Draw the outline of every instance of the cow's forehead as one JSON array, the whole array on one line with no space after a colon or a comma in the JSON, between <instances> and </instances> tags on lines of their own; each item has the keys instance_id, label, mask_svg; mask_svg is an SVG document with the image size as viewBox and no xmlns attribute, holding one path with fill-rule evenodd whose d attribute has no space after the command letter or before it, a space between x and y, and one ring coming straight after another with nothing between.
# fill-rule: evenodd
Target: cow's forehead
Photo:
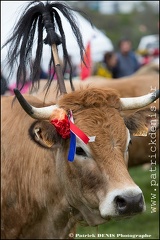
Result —
<instances>
[{"instance_id":1,"label":"cow's forehead","mask_svg":"<svg viewBox=\"0 0 160 240\"><path fill-rule=\"evenodd\" d=\"M126 145L127 135L126 125L125 127L124 121L119 112L120 108L120 101L119 97L115 91L110 89L108 90L98 89L92 88L94 89L86 89L82 91L77 91L70 94L66 94L59 102L59 106L64 108L66 110L72 110L75 123L82 131L89 136L96 136L96 145L100 147L106 147L106 143L109 146L115 146L118 144L122 146L123 149Z\"/></svg>"},{"instance_id":2,"label":"cow's forehead","mask_svg":"<svg viewBox=\"0 0 160 240\"><path fill-rule=\"evenodd\" d=\"M77 112L80 111L84 109L93 108L98 107L96 108L107 107L112 107L118 109L120 109L120 101L118 93L117 94L116 90L110 89L106 89L86 88L88 89L78 90L77 91L61 96L63 97L59 99L58 104L58 105L66 110L70 110L70 108L73 112Z\"/></svg>"},{"instance_id":3,"label":"cow's forehead","mask_svg":"<svg viewBox=\"0 0 160 240\"><path fill-rule=\"evenodd\" d=\"M83 110L75 114L74 115L75 124L86 134L90 137L92 136L96 136L95 142L90 143L88 146L90 146L93 150L97 152L103 149L107 151L118 146L120 146L124 151L126 148L128 136L128 131L124 123L124 121L119 112L119 111L116 110L118 109L101 107L102 108L92 108Z\"/></svg>"}]
</instances>

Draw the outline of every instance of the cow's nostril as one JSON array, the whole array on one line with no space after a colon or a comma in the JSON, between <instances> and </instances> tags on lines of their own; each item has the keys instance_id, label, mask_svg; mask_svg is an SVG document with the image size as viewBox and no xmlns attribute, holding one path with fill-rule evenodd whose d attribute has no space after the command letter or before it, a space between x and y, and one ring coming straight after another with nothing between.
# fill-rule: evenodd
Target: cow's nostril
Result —
<instances>
[{"instance_id":1,"label":"cow's nostril","mask_svg":"<svg viewBox=\"0 0 160 240\"><path fill-rule=\"evenodd\" d=\"M127 204L124 198L123 198L119 196L118 195L115 199L116 204L118 209L125 209L125 208Z\"/></svg>"},{"instance_id":2,"label":"cow's nostril","mask_svg":"<svg viewBox=\"0 0 160 240\"><path fill-rule=\"evenodd\" d=\"M140 212L144 211L143 210L144 203L142 194L138 194L138 195L130 197L126 196L116 196L115 199L116 208L119 214L122 215L126 215L130 214L128 215L134 214Z\"/></svg>"}]
</instances>

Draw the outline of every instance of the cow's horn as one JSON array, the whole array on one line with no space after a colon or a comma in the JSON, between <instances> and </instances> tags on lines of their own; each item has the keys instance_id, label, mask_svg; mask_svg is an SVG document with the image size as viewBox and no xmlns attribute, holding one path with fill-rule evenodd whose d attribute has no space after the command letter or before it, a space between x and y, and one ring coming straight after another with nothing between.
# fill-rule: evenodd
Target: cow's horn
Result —
<instances>
[{"instance_id":1,"label":"cow's horn","mask_svg":"<svg viewBox=\"0 0 160 240\"><path fill-rule=\"evenodd\" d=\"M18 89L14 89L14 92L18 100L22 107L26 112L28 114L33 118L35 119L44 120L48 120L53 112L55 108L56 110L58 107L57 105L53 105L40 108L33 107L33 106L28 103Z\"/></svg>"},{"instance_id":2,"label":"cow's horn","mask_svg":"<svg viewBox=\"0 0 160 240\"><path fill-rule=\"evenodd\" d=\"M155 92L147 94L148 95L139 96L141 97L124 98L120 98L121 102L121 109L124 110L130 110L135 109L142 108L150 104L160 97L160 90L156 90Z\"/></svg>"}]
</instances>

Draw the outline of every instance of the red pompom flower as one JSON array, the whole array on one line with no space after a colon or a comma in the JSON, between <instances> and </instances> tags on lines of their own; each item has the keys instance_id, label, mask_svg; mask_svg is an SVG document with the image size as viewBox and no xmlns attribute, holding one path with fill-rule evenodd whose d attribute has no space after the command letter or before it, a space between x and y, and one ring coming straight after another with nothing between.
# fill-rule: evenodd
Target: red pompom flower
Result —
<instances>
[{"instance_id":1,"label":"red pompom flower","mask_svg":"<svg viewBox=\"0 0 160 240\"><path fill-rule=\"evenodd\" d=\"M70 124L67 116L65 111L64 110L59 108L60 109L56 109L53 113L53 115L52 115L50 120L51 124L53 124L55 127L57 131L62 137L64 139L70 138Z\"/></svg>"}]
</instances>

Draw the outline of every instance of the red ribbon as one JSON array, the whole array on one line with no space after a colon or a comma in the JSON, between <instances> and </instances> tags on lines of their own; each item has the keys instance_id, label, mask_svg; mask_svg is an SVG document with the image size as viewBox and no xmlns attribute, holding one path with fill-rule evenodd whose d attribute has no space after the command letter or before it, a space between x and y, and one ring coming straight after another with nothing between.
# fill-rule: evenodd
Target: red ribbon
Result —
<instances>
[{"instance_id":1,"label":"red ribbon","mask_svg":"<svg viewBox=\"0 0 160 240\"><path fill-rule=\"evenodd\" d=\"M80 139L86 144L90 141L93 141L94 141L95 137L92 137L93 139L91 140L91 136L90 138L81 130L77 127L74 123L72 112L70 109L69 116L65 115L62 119L59 117L51 119L50 121L55 127L57 131L62 137L62 138L66 139L70 137L70 144L68 156L68 160L72 162L74 159L75 154L76 150L76 136Z\"/></svg>"},{"instance_id":2,"label":"red ribbon","mask_svg":"<svg viewBox=\"0 0 160 240\"><path fill-rule=\"evenodd\" d=\"M90 139L89 138L86 134L82 131L71 121L70 122L70 130L78 137L86 144L88 143Z\"/></svg>"},{"instance_id":3,"label":"red ribbon","mask_svg":"<svg viewBox=\"0 0 160 240\"><path fill-rule=\"evenodd\" d=\"M70 130L74 134L86 144L89 142L90 138L81 130L74 124L74 122L72 113L71 109L70 112L69 116L65 115L63 119L54 118L49 121L55 126L55 127L58 133L65 139L70 137Z\"/></svg>"}]
</instances>

